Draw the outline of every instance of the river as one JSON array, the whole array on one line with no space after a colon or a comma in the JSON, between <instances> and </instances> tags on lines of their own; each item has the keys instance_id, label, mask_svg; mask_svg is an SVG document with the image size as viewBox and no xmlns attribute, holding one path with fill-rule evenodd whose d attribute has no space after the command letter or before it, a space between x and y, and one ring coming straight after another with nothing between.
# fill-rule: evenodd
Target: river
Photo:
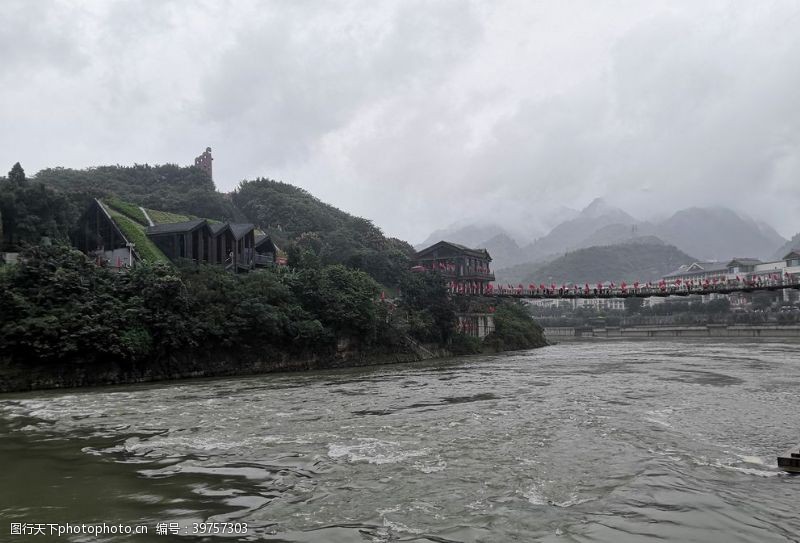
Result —
<instances>
[{"instance_id":1,"label":"river","mask_svg":"<svg viewBox=\"0 0 800 543\"><path fill-rule=\"evenodd\" d=\"M556 345L528 352L346 370L187 381L95 389L0 395L0 541L255 541L353 543L394 541L475 542L532 541L617 543L647 541L748 542L799 541L800 478L777 471L774 455L800 442L800 359L797 342L597 340ZM11 523L103 523L149 526L149 535L11 535ZM216 521L240 532L208 537L197 532ZM180 535L154 535L159 523L171 524Z\"/></svg>"}]
</instances>

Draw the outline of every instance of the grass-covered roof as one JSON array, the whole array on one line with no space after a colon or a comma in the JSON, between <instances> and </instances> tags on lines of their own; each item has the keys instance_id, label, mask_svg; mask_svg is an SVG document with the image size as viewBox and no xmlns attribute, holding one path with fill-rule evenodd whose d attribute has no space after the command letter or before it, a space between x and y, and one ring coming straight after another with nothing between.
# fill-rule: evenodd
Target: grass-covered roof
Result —
<instances>
[{"instance_id":1,"label":"grass-covered roof","mask_svg":"<svg viewBox=\"0 0 800 543\"><path fill-rule=\"evenodd\" d=\"M98 201L128 240L135 244L135 250L141 259L148 261L170 263L169 259L162 252L146 235L146 230L148 223L140 207L118 199L114 198L103 201Z\"/></svg>"}]
</instances>

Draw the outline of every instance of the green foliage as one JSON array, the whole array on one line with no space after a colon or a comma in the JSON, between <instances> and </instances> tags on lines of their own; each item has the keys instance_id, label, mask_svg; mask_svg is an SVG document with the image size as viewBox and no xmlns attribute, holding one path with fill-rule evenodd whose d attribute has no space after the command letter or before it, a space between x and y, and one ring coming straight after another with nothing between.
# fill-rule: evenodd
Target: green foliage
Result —
<instances>
[{"instance_id":1,"label":"green foliage","mask_svg":"<svg viewBox=\"0 0 800 543\"><path fill-rule=\"evenodd\" d=\"M131 166L104 166L80 170L61 168L46 169L37 173L36 180L69 195L75 201L87 205L91 198L102 198L115 197L128 202L134 202L146 208L154 208L177 213L220 219L233 219L234 210L228 201L216 191L213 182L205 172L195 167L182 167L171 164L152 166L146 164Z\"/></svg>"},{"instance_id":2,"label":"green foliage","mask_svg":"<svg viewBox=\"0 0 800 543\"><path fill-rule=\"evenodd\" d=\"M119 212L142 225L146 226L149 224L144 214L139 206L121 200L117 198L107 198L103 203L108 207Z\"/></svg>"},{"instance_id":3,"label":"green foliage","mask_svg":"<svg viewBox=\"0 0 800 543\"><path fill-rule=\"evenodd\" d=\"M140 285L131 284L132 275L116 273L90 263L82 253L63 246L31 247L24 252L20 264L0 277L0 357L20 362L54 362L69 360L78 363L110 356L124 360L132 360L150 353L153 349L153 342L147 338L149 332L163 324L142 303ZM157 278L149 276L148 283Z\"/></svg>"},{"instance_id":4,"label":"green foliage","mask_svg":"<svg viewBox=\"0 0 800 543\"><path fill-rule=\"evenodd\" d=\"M141 258L147 261L169 264L169 260L163 253L147 236L145 232L145 227L113 209L107 209L114 221L128 240L135 244L135 250Z\"/></svg>"},{"instance_id":5,"label":"green foliage","mask_svg":"<svg viewBox=\"0 0 800 543\"><path fill-rule=\"evenodd\" d=\"M184 222L191 220L194 217L158 210L150 209L146 209L148 215L154 224L164 224ZM212 221L216 223L220 221Z\"/></svg>"},{"instance_id":6,"label":"green foliage","mask_svg":"<svg viewBox=\"0 0 800 543\"><path fill-rule=\"evenodd\" d=\"M532 318L528 311L519 302L504 302L498 306L494 316L495 330L484 339L484 344L488 347L497 351L527 349L545 346L547 344L542 329Z\"/></svg>"},{"instance_id":7,"label":"green foliage","mask_svg":"<svg viewBox=\"0 0 800 543\"><path fill-rule=\"evenodd\" d=\"M153 339L149 331L141 325L136 327L127 329L120 333L119 339L122 350L130 354L133 359L144 359L152 353L154 348Z\"/></svg>"},{"instance_id":8,"label":"green foliage","mask_svg":"<svg viewBox=\"0 0 800 543\"><path fill-rule=\"evenodd\" d=\"M17 363L74 364L111 358L132 363L151 363L176 353L203 354L221 349L254 352L275 347L287 352L333 353L338 337L357 337L363 347L378 346L380 327L376 284L366 273L337 266L294 272L287 269L270 269L242 275L230 274L215 266L188 266L182 269L148 261L122 273L94 265L80 252L61 246L28 248L19 265L0 269L0 359Z\"/></svg>"},{"instance_id":9,"label":"green foliage","mask_svg":"<svg viewBox=\"0 0 800 543\"><path fill-rule=\"evenodd\" d=\"M456 315L456 307L450 297L440 274L436 273L410 273L402 277L401 283L402 301L400 307L406 311L410 334L420 341L432 343L448 344L454 333L457 320Z\"/></svg>"},{"instance_id":10,"label":"green foliage","mask_svg":"<svg viewBox=\"0 0 800 543\"><path fill-rule=\"evenodd\" d=\"M409 268L409 257L414 251L410 245L399 240L386 238L379 228L366 219L353 216L322 202L304 190L288 184L266 179L242 182L232 196L233 203L253 222L282 242L289 256L290 265L300 267L315 267L340 264L365 271L383 285L397 287Z\"/></svg>"},{"instance_id":11,"label":"green foliage","mask_svg":"<svg viewBox=\"0 0 800 543\"><path fill-rule=\"evenodd\" d=\"M626 312L630 314L635 314L640 313L643 307L644 302L644 298L632 297L623 299Z\"/></svg>"},{"instance_id":12,"label":"green foliage","mask_svg":"<svg viewBox=\"0 0 800 543\"><path fill-rule=\"evenodd\" d=\"M368 341L374 340L377 329L377 317L375 300L379 292L378 286L371 277L362 271L349 269L339 264L318 269L302 270L293 285L294 292L304 306L314 308L322 323L341 335L357 336Z\"/></svg>"},{"instance_id":13,"label":"green foliage","mask_svg":"<svg viewBox=\"0 0 800 543\"><path fill-rule=\"evenodd\" d=\"M6 179L0 180L0 219L2 223L2 248L9 250L18 250L23 244L38 244L44 236L55 242L67 240L71 228L78 217L78 210L68 199L39 183L31 183L24 180L24 171Z\"/></svg>"},{"instance_id":14,"label":"green foliage","mask_svg":"<svg viewBox=\"0 0 800 543\"><path fill-rule=\"evenodd\" d=\"M27 185L27 181L25 173L19 162L16 162L8 174L8 181L14 185L19 187L23 187Z\"/></svg>"},{"instance_id":15,"label":"green foliage","mask_svg":"<svg viewBox=\"0 0 800 543\"><path fill-rule=\"evenodd\" d=\"M760 291L758 292L754 292L751 296L752 308L756 310L765 310L769 308L774 304L777 304L778 296L775 292Z\"/></svg>"},{"instance_id":16,"label":"green foliage","mask_svg":"<svg viewBox=\"0 0 800 543\"><path fill-rule=\"evenodd\" d=\"M462 355L477 354L481 352L482 348L481 340L476 337L466 335L461 333L453 334L449 348L450 352L456 355Z\"/></svg>"}]
</instances>

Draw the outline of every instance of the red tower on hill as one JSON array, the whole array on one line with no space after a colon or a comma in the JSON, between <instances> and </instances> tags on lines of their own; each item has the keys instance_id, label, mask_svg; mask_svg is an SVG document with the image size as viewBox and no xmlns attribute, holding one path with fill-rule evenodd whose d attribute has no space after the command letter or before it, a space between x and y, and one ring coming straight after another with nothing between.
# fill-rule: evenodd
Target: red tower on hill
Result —
<instances>
[{"instance_id":1,"label":"red tower on hill","mask_svg":"<svg viewBox=\"0 0 800 543\"><path fill-rule=\"evenodd\" d=\"M213 181L213 172L212 163L213 159L211 153L211 148L207 147L205 151L199 156L195 160L195 166L199 168L208 174Z\"/></svg>"}]
</instances>

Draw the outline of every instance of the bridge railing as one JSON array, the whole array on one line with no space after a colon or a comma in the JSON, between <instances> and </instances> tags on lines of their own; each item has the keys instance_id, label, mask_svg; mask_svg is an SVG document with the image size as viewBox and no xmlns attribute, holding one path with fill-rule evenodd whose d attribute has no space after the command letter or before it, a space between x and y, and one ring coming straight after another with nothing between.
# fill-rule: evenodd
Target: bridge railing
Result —
<instances>
[{"instance_id":1,"label":"bridge railing","mask_svg":"<svg viewBox=\"0 0 800 543\"><path fill-rule=\"evenodd\" d=\"M736 292L748 292L764 290L800 289L800 275L794 274L776 279L730 280L713 283L709 282L688 284L664 283L630 286L611 286L581 287L577 285L557 287L538 287L531 285L527 288L521 286L493 287L484 290L483 296L561 299L612 298L645 297L656 297L719 294L730 294ZM455 292L456 295L477 295L475 292Z\"/></svg>"}]
</instances>

